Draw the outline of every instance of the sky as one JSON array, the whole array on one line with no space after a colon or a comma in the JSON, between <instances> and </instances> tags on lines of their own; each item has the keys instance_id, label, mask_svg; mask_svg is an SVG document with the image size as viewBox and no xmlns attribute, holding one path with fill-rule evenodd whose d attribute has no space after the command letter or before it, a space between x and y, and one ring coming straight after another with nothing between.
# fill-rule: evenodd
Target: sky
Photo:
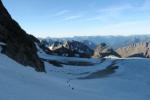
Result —
<instances>
[{"instance_id":1,"label":"sky","mask_svg":"<svg viewBox=\"0 0 150 100\"><path fill-rule=\"evenodd\" d=\"M82 36L86 36L109 35L123 35L146 34L150 34L150 0L2 0L4 4L13 18L16 20L27 33L35 35L37 37L65 37Z\"/></svg>"}]
</instances>

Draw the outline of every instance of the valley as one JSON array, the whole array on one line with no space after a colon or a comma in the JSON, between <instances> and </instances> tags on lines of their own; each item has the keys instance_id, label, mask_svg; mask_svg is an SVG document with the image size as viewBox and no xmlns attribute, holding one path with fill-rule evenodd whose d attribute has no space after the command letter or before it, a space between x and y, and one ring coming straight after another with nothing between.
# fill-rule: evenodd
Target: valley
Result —
<instances>
[{"instance_id":1,"label":"valley","mask_svg":"<svg viewBox=\"0 0 150 100\"><path fill-rule=\"evenodd\" d=\"M128 2L127 4L123 1L115 2L115 5L110 5L114 3L107 0L87 0L87 2L80 0L66 0L55 1L49 0L35 0L28 2L28 0L21 0L23 1L15 0L10 1L4 0L5 1L0 0L0 100L150 100L150 35L131 35L135 26L135 34L143 29L136 27L139 19L141 27L144 27L142 33L144 33L149 23L145 16L149 16L149 4L147 0L140 2L140 3L136 1L136 4L131 4L134 2ZM109 26L105 28L106 33L110 31L109 29L115 30L116 34L104 36L98 35L93 32L89 35L90 30L97 29L99 30L103 29L106 24ZM124 36L118 31L126 32L128 29L130 36ZM142 24L140 16L147 13L143 18L146 23ZM40 38L45 34L46 36L48 32L55 32L44 38ZM5 7L5 6L10 8L11 16ZM128 24L122 27L128 27L122 30L121 26L123 24ZM22 27L31 31L28 34ZM40 37L35 37L34 32L39 35L40 33ZM80 29L78 36L74 33ZM51 38L56 35L60 38ZM122 7L122 2L126 4ZM129 18L133 14L134 14L133 18ZM104 31L102 31L103 35L106 35ZM75 32L70 33L73 29ZM111 17L108 21L107 17ZM126 23L127 20L132 21ZM65 37L71 35L73 37ZM2 2L6 3L4 6ZM18 23L15 19L16 19L20 22ZM104 6L104 9L100 8ZM139 16L136 19L135 16ZM45 32L41 32L42 29ZM130 19L134 19L137 21L132 20ZM97 10L98 7L100 11ZM106 4L109 4L107 7ZM110 25L112 24L110 29ZM122 35L115 35L120 34Z\"/></svg>"},{"instance_id":2,"label":"valley","mask_svg":"<svg viewBox=\"0 0 150 100\"><path fill-rule=\"evenodd\" d=\"M107 100L111 98L113 100L134 100L150 100L150 81L149 79L150 75L149 71L150 71L150 59L140 59L136 58L130 59L107 59L102 63L87 67L73 66L63 65L63 67L57 67L45 62L46 73L39 73L35 72L32 68L28 67L26 68L12 60L6 56L0 53L0 84L1 82L0 89L0 100L12 100L12 98L15 100L27 100L25 99L32 100L34 99L39 100L43 99L64 100L70 100L71 97L72 100L81 99L92 100L90 99L98 100L100 99ZM103 71L109 67L112 69L114 65L119 67L115 68L113 72L105 72ZM96 60L90 59L84 59L78 58L84 60L95 62L99 62L101 59Z\"/></svg>"}]
</instances>

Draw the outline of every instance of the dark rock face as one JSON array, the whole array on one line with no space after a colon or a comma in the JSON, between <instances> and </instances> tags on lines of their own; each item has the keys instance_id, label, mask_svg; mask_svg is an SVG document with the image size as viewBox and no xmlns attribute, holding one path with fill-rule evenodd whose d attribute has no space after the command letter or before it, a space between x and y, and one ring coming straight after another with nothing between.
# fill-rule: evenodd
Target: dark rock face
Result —
<instances>
[{"instance_id":1,"label":"dark rock face","mask_svg":"<svg viewBox=\"0 0 150 100\"><path fill-rule=\"evenodd\" d=\"M1 0L0 1L0 41L6 43L4 50L3 54L4 53L11 58L20 63L26 66L28 65L33 67L38 71L45 71L43 62L39 59L38 55L36 54L37 50L35 45L34 42L38 42L38 40L32 36L27 34L26 33L19 25L15 20L13 20L3 5Z\"/></svg>"},{"instance_id":2,"label":"dark rock face","mask_svg":"<svg viewBox=\"0 0 150 100\"><path fill-rule=\"evenodd\" d=\"M150 42L142 42L140 43L132 44L126 47L120 48L116 50L117 53L121 55L121 57L139 57L150 58Z\"/></svg>"},{"instance_id":3,"label":"dark rock face","mask_svg":"<svg viewBox=\"0 0 150 100\"><path fill-rule=\"evenodd\" d=\"M62 56L75 57L79 57L88 58L92 56L93 54L93 50L89 48L89 47L82 43L77 41L69 41L61 42L57 41L52 44L53 45L48 46L50 53L48 54L53 54Z\"/></svg>"},{"instance_id":4,"label":"dark rock face","mask_svg":"<svg viewBox=\"0 0 150 100\"><path fill-rule=\"evenodd\" d=\"M115 52L112 48L108 47L105 43L101 43L99 46L98 44L96 48L95 48L93 57L100 58L112 55L113 56L120 57L120 55Z\"/></svg>"},{"instance_id":5,"label":"dark rock face","mask_svg":"<svg viewBox=\"0 0 150 100\"><path fill-rule=\"evenodd\" d=\"M82 41L82 43L86 45L92 49L95 49L96 47L96 43L95 45L92 41L86 40Z\"/></svg>"}]
</instances>

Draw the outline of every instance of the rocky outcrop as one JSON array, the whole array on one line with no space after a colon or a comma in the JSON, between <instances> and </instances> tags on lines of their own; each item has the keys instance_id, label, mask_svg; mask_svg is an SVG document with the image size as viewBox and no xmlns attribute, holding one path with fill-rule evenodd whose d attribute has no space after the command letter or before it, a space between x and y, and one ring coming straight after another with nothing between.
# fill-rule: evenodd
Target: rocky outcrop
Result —
<instances>
[{"instance_id":1,"label":"rocky outcrop","mask_svg":"<svg viewBox=\"0 0 150 100\"><path fill-rule=\"evenodd\" d=\"M112 48L108 47L105 43L101 43L99 46L98 44L96 48L95 48L93 57L98 58L100 58L110 56L120 57L120 55L115 52Z\"/></svg>"},{"instance_id":2,"label":"rocky outcrop","mask_svg":"<svg viewBox=\"0 0 150 100\"><path fill-rule=\"evenodd\" d=\"M3 53L4 53L11 58L20 63L26 66L28 66L28 65L33 67L38 71L45 71L44 69L44 65L42 61L39 58L36 52L37 52L36 46L35 46L34 42L38 42L38 40L34 37L30 35L26 34L26 33L19 25L16 21L12 19L12 18L8 12L3 5L1 0L0 1L0 42L2 42L6 44L4 48Z\"/></svg>"},{"instance_id":3,"label":"rocky outcrop","mask_svg":"<svg viewBox=\"0 0 150 100\"><path fill-rule=\"evenodd\" d=\"M132 44L128 46L121 48L117 49L116 52L120 55L122 56L120 57L139 57L150 58L150 42L142 42L140 43Z\"/></svg>"},{"instance_id":4,"label":"rocky outcrop","mask_svg":"<svg viewBox=\"0 0 150 100\"><path fill-rule=\"evenodd\" d=\"M93 50L89 48L89 47L82 43L77 41L73 41L73 40L71 41L65 41L63 42L55 41L52 45L48 46L50 53L48 54L60 55L60 56L75 57L79 57L88 58L92 56L93 54Z\"/></svg>"}]
</instances>

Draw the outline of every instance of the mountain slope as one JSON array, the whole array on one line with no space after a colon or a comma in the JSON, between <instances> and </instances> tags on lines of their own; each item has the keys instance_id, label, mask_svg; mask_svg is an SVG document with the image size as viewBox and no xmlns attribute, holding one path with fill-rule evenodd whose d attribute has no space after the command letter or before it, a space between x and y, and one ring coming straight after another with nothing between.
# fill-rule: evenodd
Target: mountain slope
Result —
<instances>
[{"instance_id":1,"label":"mountain slope","mask_svg":"<svg viewBox=\"0 0 150 100\"><path fill-rule=\"evenodd\" d=\"M3 46L3 53L10 57L16 61L24 65L29 65L33 67L38 71L44 71L44 66L42 62L39 58L37 54L36 55L37 50L35 44L33 43L39 41L37 40L33 36L26 34L26 33L19 25L16 21L12 19L12 18L8 12L3 5L1 0L0 1L0 42L4 42L6 44L4 48Z\"/></svg>"},{"instance_id":2,"label":"mountain slope","mask_svg":"<svg viewBox=\"0 0 150 100\"><path fill-rule=\"evenodd\" d=\"M45 42L41 42L42 47L46 48L46 46L49 50L50 51L49 54L56 55L64 56L73 57L79 57L88 58L92 56L93 54L93 50L86 45L80 42L76 41L72 41L74 40L70 41L56 41L52 43L50 42L47 43L45 40Z\"/></svg>"},{"instance_id":3,"label":"mountain slope","mask_svg":"<svg viewBox=\"0 0 150 100\"><path fill-rule=\"evenodd\" d=\"M109 56L113 56L120 57L120 55L115 52L112 48L108 46L104 43L100 43L102 44L97 45L97 47L95 48L93 57L100 58L106 57Z\"/></svg>"},{"instance_id":4,"label":"mountain slope","mask_svg":"<svg viewBox=\"0 0 150 100\"><path fill-rule=\"evenodd\" d=\"M149 58L150 56L150 42L143 42L139 43L135 43L125 47L117 49L116 52L120 55L122 56L120 57L140 57Z\"/></svg>"}]
</instances>

